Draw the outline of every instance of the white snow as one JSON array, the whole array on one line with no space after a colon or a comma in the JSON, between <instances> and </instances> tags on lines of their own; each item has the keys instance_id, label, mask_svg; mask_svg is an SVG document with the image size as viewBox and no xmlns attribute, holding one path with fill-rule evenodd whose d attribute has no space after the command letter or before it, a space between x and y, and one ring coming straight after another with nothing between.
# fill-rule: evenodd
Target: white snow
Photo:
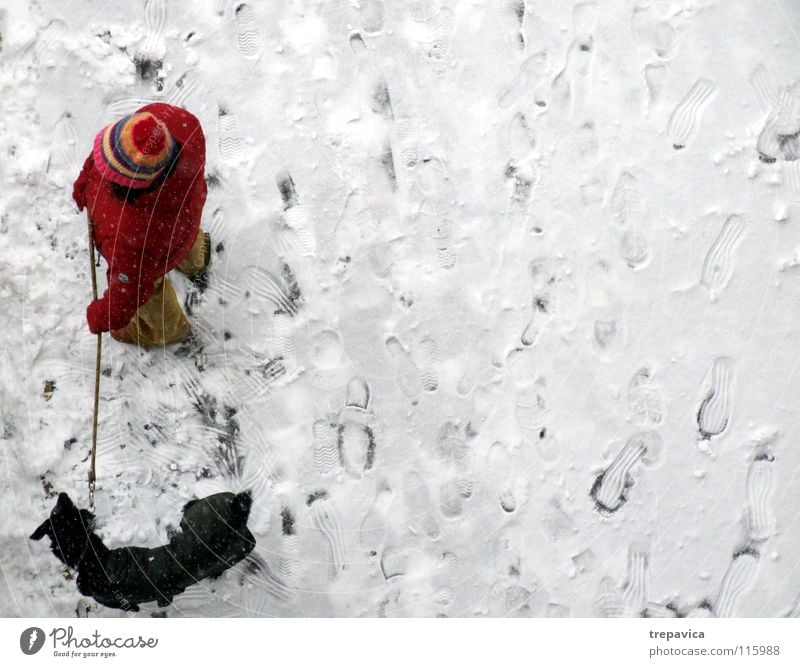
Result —
<instances>
[{"instance_id":1,"label":"white snow","mask_svg":"<svg viewBox=\"0 0 800 667\"><path fill-rule=\"evenodd\" d=\"M83 316L91 295L85 218L75 211L70 188L99 128L153 99L180 104L199 116L207 136L209 195L203 221L214 247L208 290L199 294L180 274L172 277L201 345L143 352L104 338L97 504L98 530L109 546L163 544L188 499L221 490L253 489L257 559L187 591L165 610L169 616L565 616L706 614L774 617L796 612L800 588L800 451L797 447L800 186L793 135L800 130L798 8L788 1L720 0L565 2L458 0L111 3L0 1L0 184L0 614L10 616L124 615L83 599L45 544L27 537L51 510L58 490L86 506L95 345ZM283 265L289 267L303 298L291 301ZM277 183L290 178L296 191L285 206Z\"/></svg>"}]
</instances>

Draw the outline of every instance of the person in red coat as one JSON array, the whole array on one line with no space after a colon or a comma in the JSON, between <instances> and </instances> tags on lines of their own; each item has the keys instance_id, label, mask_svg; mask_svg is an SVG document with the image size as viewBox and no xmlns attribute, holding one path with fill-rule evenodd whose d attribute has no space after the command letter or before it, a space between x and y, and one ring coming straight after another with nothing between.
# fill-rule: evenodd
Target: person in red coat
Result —
<instances>
[{"instance_id":1,"label":"person in red coat","mask_svg":"<svg viewBox=\"0 0 800 667\"><path fill-rule=\"evenodd\" d=\"M178 342L189 336L191 327L165 274L175 267L192 278L204 272L210 257L210 238L199 228L207 191L204 175L205 157L205 139L199 120L186 110L163 103L152 103L101 130L94 141L94 147L74 185L73 197L80 211L87 208L97 248L108 264L108 287L102 297L90 303L85 314L91 333L110 331L115 339L148 348Z\"/></svg>"}]
</instances>

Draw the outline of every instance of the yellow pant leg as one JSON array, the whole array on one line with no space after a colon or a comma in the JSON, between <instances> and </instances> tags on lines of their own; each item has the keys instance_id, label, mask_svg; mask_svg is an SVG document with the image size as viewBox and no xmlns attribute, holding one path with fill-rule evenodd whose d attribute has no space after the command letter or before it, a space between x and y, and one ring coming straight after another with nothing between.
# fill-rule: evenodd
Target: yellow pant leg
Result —
<instances>
[{"instance_id":1,"label":"yellow pant leg","mask_svg":"<svg viewBox=\"0 0 800 667\"><path fill-rule=\"evenodd\" d=\"M117 340L128 343L137 344L145 349L153 347L161 347L182 341L191 334L191 327L177 299L176 293L169 280L165 277L157 281L156 290L151 298L138 309L131 323L123 329L112 332L112 336Z\"/></svg>"},{"instance_id":2,"label":"yellow pant leg","mask_svg":"<svg viewBox=\"0 0 800 667\"><path fill-rule=\"evenodd\" d=\"M210 258L210 235L200 228L194 243L188 255L176 268L190 278L195 276L205 269L209 262Z\"/></svg>"}]
</instances>

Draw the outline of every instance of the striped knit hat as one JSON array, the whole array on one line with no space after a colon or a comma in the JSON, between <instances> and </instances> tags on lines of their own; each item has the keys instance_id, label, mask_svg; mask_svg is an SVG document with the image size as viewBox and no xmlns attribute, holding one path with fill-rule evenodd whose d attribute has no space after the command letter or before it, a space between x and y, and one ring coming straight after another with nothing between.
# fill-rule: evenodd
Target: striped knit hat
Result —
<instances>
[{"instance_id":1,"label":"striped knit hat","mask_svg":"<svg viewBox=\"0 0 800 667\"><path fill-rule=\"evenodd\" d=\"M173 156L175 143L165 124L149 112L138 112L125 117L100 131L94 141L93 157L95 165L102 175L114 183L136 189L146 188L158 177L169 164Z\"/></svg>"}]
</instances>

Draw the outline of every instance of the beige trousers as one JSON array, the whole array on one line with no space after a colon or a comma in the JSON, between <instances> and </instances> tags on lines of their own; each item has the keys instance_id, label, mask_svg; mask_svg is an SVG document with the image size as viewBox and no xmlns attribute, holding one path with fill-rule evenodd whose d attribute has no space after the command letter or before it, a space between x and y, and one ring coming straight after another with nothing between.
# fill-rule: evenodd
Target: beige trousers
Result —
<instances>
[{"instance_id":1,"label":"beige trousers","mask_svg":"<svg viewBox=\"0 0 800 667\"><path fill-rule=\"evenodd\" d=\"M161 347L182 341L191 334L191 327L181 306L178 301L175 291L168 278L164 276L156 281L154 295L138 309L131 322L125 327L111 332L112 337L121 342L136 344L145 349L153 347ZM201 229L188 255L176 268L190 278L195 276L205 269L210 257L210 235Z\"/></svg>"}]
</instances>

